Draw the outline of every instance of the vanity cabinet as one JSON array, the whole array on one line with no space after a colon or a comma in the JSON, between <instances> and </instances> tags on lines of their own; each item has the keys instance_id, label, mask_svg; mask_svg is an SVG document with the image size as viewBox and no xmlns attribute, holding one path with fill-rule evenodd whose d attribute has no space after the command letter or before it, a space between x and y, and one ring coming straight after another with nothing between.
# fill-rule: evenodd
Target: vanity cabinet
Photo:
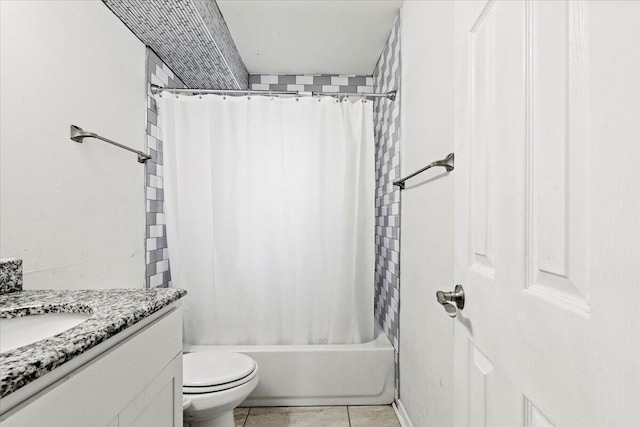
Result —
<instances>
[{"instance_id":1,"label":"vanity cabinet","mask_svg":"<svg viewBox=\"0 0 640 427\"><path fill-rule=\"evenodd\" d=\"M159 427L182 426L182 310L179 303L173 303L141 322L114 336L100 345L105 350L52 384L27 399L3 417L2 427L60 426ZM129 336L118 341L119 336L128 332Z\"/></svg>"}]
</instances>

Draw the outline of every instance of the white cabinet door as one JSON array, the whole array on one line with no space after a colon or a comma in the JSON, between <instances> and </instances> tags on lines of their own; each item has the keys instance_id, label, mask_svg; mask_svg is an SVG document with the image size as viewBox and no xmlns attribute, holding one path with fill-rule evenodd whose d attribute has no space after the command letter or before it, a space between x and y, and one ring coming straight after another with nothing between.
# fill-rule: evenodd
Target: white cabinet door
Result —
<instances>
[{"instance_id":1,"label":"white cabinet door","mask_svg":"<svg viewBox=\"0 0 640 427\"><path fill-rule=\"evenodd\" d=\"M118 427L177 427L182 425L182 353L167 366L157 376L139 395L135 397L119 415Z\"/></svg>"},{"instance_id":2,"label":"white cabinet door","mask_svg":"<svg viewBox=\"0 0 640 427\"><path fill-rule=\"evenodd\" d=\"M456 81L455 280L464 286L467 304L454 323L454 426L631 426L639 423L640 337L640 117L640 2L557 1L531 2L519 1L455 2Z\"/></svg>"}]
</instances>

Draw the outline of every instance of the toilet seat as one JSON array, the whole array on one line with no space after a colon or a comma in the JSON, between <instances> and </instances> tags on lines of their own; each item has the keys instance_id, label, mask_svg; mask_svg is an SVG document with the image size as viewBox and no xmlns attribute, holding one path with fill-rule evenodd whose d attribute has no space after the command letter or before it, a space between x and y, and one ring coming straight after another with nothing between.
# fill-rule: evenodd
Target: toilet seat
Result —
<instances>
[{"instance_id":1,"label":"toilet seat","mask_svg":"<svg viewBox=\"0 0 640 427\"><path fill-rule=\"evenodd\" d=\"M256 376L258 371L256 362L248 356L239 353L223 352L200 352L183 354L183 394L195 394L212 393L237 387L250 381Z\"/></svg>"}]
</instances>

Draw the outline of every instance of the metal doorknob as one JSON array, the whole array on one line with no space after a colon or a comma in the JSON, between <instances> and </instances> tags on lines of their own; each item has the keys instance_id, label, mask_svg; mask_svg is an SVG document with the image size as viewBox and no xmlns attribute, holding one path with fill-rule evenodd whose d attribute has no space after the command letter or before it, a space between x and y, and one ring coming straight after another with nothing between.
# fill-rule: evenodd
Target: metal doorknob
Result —
<instances>
[{"instance_id":1,"label":"metal doorknob","mask_svg":"<svg viewBox=\"0 0 640 427\"><path fill-rule=\"evenodd\" d=\"M465 294L462 285L459 284L455 286L455 288L453 292L436 291L436 295L437 301L442 305L447 313L451 318L455 318L457 315L457 310L461 310L464 308L465 300Z\"/></svg>"}]
</instances>

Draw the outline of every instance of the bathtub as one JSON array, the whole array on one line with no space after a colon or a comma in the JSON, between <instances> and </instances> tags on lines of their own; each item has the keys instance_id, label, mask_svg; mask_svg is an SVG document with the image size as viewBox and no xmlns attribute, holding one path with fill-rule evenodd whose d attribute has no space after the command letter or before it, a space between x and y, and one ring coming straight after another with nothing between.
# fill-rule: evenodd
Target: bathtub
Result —
<instances>
[{"instance_id":1,"label":"bathtub","mask_svg":"<svg viewBox=\"0 0 640 427\"><path fill-rule=\"evenodd\" d=\"M327 405L372 405L391 404L394 399L394 350L385 334L376 326L373 341L361 344L343 345L242 345L206 346L183 344L184 353L207 351L230 351L242 353L251 357L258 363L260 380L255 390L241 406L304 406Z\"/></svg>"}]
</instances>

